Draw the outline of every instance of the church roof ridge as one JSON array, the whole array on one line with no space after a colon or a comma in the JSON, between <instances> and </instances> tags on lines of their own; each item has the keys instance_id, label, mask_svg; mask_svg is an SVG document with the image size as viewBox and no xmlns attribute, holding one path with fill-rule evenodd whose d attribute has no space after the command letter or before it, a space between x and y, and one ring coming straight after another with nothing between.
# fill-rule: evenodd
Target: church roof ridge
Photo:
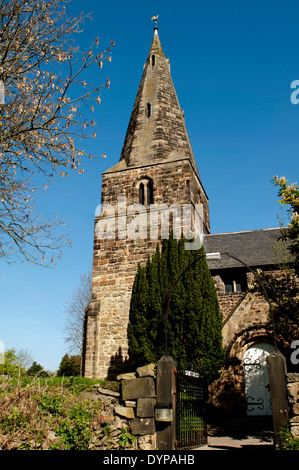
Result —
<instances>
[{"instance_id":1,"label":"church roof ridge","mask_svg":"<svg viewBox=\"0 0 299 470\"><path fill-rule=\"evenodd\" d=\"M271 231L276 231L281 229L281 227L274 227L270 228L260 229L242 230L238 231L227 232L211 233L206 236L220 236L231 235L246 234L254 232L259 232L268 231L273 230Z\"/></svg>"}]
</instances>

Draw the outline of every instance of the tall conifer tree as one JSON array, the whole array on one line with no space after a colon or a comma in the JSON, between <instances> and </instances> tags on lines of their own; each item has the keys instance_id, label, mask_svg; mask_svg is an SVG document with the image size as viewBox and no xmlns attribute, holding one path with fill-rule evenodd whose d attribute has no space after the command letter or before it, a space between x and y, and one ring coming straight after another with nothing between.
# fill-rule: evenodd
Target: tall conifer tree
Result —
<instances>
[{"instance_id":1,"label":"tall conifer tree","mask_svg":"<svg viewBox=\"0 0 299 470\"><path fill-rule=\"evenodd\" d=\"M165 355L165 316L168 297L173 286L175 285L169 306L167 326L167 337L168 353L177 363L180 369L192 369L200 373L202 378L208 382L212 381L222 364L224 356L222 345L222 317L220 311L215 287L204 256L190 266L188 265L199 256L204 254L203 248L193 251L185 250L183 237L178 241L171 236L168 240L163 240L162 247L158 246L156 252L143 268L139 265L132 292L128 330L129 352L130 358L138 365L155 362ZM181 277L178 276L187 268Z\"/></svg>"}]
</instances>

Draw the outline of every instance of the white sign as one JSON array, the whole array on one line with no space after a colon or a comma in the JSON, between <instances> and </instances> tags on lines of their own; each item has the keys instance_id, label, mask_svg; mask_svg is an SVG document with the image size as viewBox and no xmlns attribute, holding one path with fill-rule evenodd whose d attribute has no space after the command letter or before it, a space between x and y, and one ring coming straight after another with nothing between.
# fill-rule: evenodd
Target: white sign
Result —
<instances>
[{"instance_id":1,"label":"white sign","mask_svg":"<svg viewBox=\"0 0 299 470\"><path fill-rule=\"evenodd\" d=\"M199 373L192 371L185 370L185 374L186 376L190 376L199 378Z\"/></svg>"}]
</instances>

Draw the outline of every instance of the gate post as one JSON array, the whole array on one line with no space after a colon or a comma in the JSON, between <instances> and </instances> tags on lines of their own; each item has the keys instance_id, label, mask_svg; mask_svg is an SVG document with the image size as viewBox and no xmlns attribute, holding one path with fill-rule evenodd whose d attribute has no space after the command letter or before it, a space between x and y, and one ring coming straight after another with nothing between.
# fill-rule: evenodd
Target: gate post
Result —
<instances>
[{"instance_id":1,"label":"gate post","mask_svg":"<svg viewBox=\"0 0 299 470\"><path fill-rule=\"evenodd\" d=\"M157 446L158 450L174 450L175 435L176 405L175 397L176 389L176 381L175 377L176 363L170 356L162 356L160 360L157 363L157 374L156 378L157 396L156 408L155 410L156 426Z\"/></svg>"},{"instance_id":2,"label":"gate post","mask_svg":"<svg viewBox=\"0 0 299 470\"><path fill-rule=\"evenodd\" d=\"M276 447L279 447L279 432L288 424L289 416L289 409L287 397L286 372L286 362L284 356L280 353L274 352L268 356L269 379L272 408L274 436L274 443Z\"/></svg>"}]
</instances>

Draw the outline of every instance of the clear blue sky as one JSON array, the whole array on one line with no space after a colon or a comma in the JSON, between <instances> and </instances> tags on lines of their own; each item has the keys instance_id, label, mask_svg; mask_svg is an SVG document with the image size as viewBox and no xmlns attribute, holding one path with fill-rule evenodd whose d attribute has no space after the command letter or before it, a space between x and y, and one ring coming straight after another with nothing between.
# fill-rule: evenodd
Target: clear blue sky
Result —
<instances>
[{"instance_id":1,"label":"clear blue sky","mask_svg":"<svg viewBox=\"0 0 299 470\"><path fill-rule=\"evenodd\" d=\"M107 153L107 158L87 162L84 175L57 180L39 200L39 210L50 217L58 216L64 220L72 242L72 248L66 248L61 261L54 270L33 266L19 262L8 266L2 262L0 268L1 321L0 338L7 348L26 349L32 352L33 359L49 370L57 369L63 355L67 352L63 330L65 319L64 302L70 298L74 289L78 286L80 275L91 270L92 262L94 213L100 201L102 172L118 162L129 119L153 35L152 15L159 14L159 36L166 56L170 58L171 72L181 107L185 112L186 124L201 178L209 198L212 233L258 229L278 226L277 215L280 210L275 189L270 181L273 175L286 176L291 182L298 181L299 130L299 105L293 105L290 100L292 80L299 80L299 30L298 25L299 5L297 1L276 2L263 0L206 2L195 0L184 3L175 0L145 2L131 1L98 2L89 0L82 1L74 0L68 7L73 14L92 11L93 18L79 38L83 50L98 35L103 49L111 39L116 43L111 64L106 64L101 71L103 84L110 77L112 87L102 93L102 102L96 110L97 138L86 146L91 153Z\"/></svg>"}]
</instances>

